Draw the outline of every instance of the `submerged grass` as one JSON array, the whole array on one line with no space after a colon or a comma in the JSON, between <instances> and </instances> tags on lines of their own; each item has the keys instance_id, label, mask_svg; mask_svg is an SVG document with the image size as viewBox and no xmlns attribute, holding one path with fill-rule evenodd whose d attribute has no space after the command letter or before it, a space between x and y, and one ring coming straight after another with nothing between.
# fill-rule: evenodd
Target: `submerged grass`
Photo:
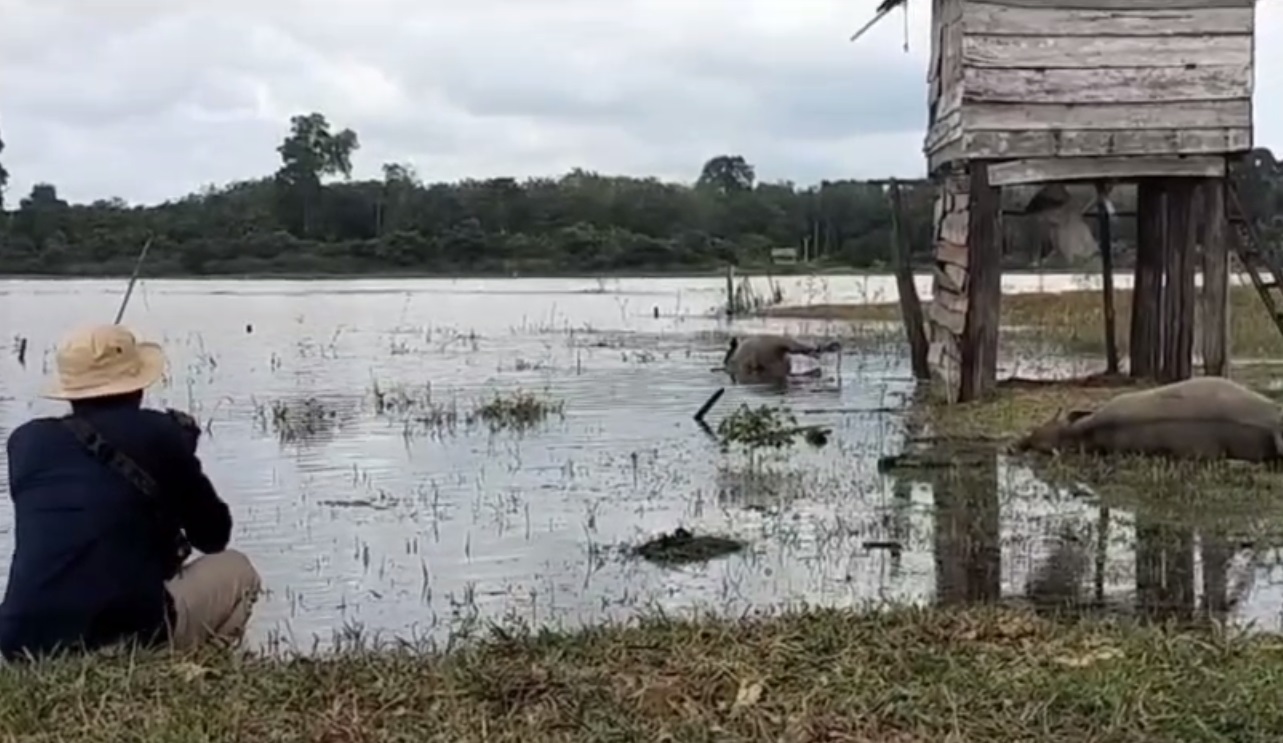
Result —
<instances>
[{"instance_id":1,"label":"submerged grass","mask_svg":"<svg viewBox=\"0 0 1283 743\"><path fill-rule=\"evenodd\" d=\"M327 403L315 397L307 397L296 399L276 399L263 404L255 403L255 417L261 427L265 429L269 428L284 442L295 441L316 436L334 429L338 424L338 411Z\"/></svg>"},{"instance_id":2,"label":"submerged grass","mask_svg":"<svg viewBox=\"0 0 1283 743\"><path fill-rule=\"evenodd\" d=\"M1001 321L1004 326L1018 328L1045 341L1056 343L1069 352L1098 354L1104 351L1103 329L1104 313L1101 292L1094 290L1075 290L1063 292L1004 294L1001 301ZM1283 356L1283 339L1253 287L1248 285L1230 287L1231 336L1229 340L1232 354L1242 357ZM760 311L765 316L787 318L843 320L855 322L899 322L901 318L898 302L876 304L824 305L770 307ZM1128 289L1115 290L1116 337L1121 353L1127 351L1133 292Z\"/></svg>"},{"instance_id":3,"label":"submerged grass","mask_svg":"<svg viewBox=\"0 0 1283 743\"><path fill-rule=\"evenodd\" d=\"M509 429L524 430L542 422L555 415L560 416L564 415L564 402L540 396L530 392L518 390L507 394L496 393L488 400L478 405L471 415L475 420L486 424L493 430Z\"/></svg>"},{"instance_id":4,"label":"submerged grass","mask_svg":"<svg viewBox=\"0 0 1283 743\"><path fill-rule=\"evenodd\" d=\"M875 741L1170 741L1276 741L1283 732L1283 646L1276 638L1233 636L1210 630L1170 631L1128 622L1060 624L1011 609L897 610L881 613L822 610L737 620L676 621L659 618L572 633L500 631L443 655L404 648L350 649L330 657L277 659L226 656L77 659L0 672L0 728L8 739L108 740L517 741L690 740Z\"/></svg>"},{"instance_id":5,"label":"submerged grass","mask_svg":"<svg viewBox=\"0 0 1283 743\"><path fill-rule=\"evenodd\" d=\"M553 416L564 416L565 401L523 390L492 393L489 398L477 402L471 409L461 410L458 399L452 397L442 400L436 398L430 385L419 387L392 386L384 387L375 382L371 391L376 415L392 416L401 419L406 437L422 430L437 434L456 431L461 423L467 426L484 425L494 432L505 430L524 431L546 421Z\"/></svg>"}]
</instances>

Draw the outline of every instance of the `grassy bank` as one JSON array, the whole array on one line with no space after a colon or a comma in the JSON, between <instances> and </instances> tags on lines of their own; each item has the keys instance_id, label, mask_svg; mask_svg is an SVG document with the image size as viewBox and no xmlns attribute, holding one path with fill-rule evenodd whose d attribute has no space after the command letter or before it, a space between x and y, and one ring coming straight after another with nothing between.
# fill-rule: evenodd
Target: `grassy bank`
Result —
<instances>
[{"instance_id":1,"label":"grassy bank","mask_svg":"<svg viewBox=\"0 0 1283 743\"><path fill-rule=\"evenodd\" d=\"M929 427L931 435L962 439L1010 439L1027 433L1031 428L1046 422L1059 413L1080 409L1093 409L1119 394L1139 390L1149 385L1122 378L1112 379L1100 377L1088 383L1075 379L1045 383L1001 381L995 393L986 400L951 405L931 395L910 409L915 427ZM1272 388L1283 367L1274 363L1233 365L1228 376L1246 386L1276 399L1280 397L1280 391Z\"/></svg>"},{"instance_id":2,"label":"grassy bank","mask_svg":"<svg viewBox=\"0 0 1283 743\"><path fill-rule=\"evenodd\" d=\"M1103 326L1104 314L1100 292L1092 290L1077 290L1058 293L1028 293L1003 295L1001 313L1003 325L1045 341L1057 343L1072 352L1104 354ZM1252 286L1231 287L1231 355L1241 357L1283 356L1283 336L1273 323ZM773 307L763 312L767 316L806 319L826 319L856 321L900 321L898 303L860 305L822 305ZM1132 295L1131 290L1116 290L1116 337L1122 354L1128 349Z\"/></svg>"},{"instance_id":3,"label":"grassy bank","mask_svg":"<svg viewBox=\"0 0 1283 743\"><path fill-rule=\"evenodd\" d=\"M683 622L650 620L628 628L599 628L581 634L501 635L443 656L402 651L350 652L324 660L200 659L73 660L28 670L0 672L0 728L7 739L110 740L514 741L691 740L878 741L1150 741L1277 740L1283 732L1283 649L1277 639L1228 637L1208 631L1173 632L1134 624L1081 623L1066 627L1019 611L978 609L962 612L901 610L877 616L824 610L759 620Z\"/></svg>"},{"instance_id":4,"label":"grassy bank","mask_svg":"<svg viewBox=\"0 0 1283 743\"><path fill-rule=\"evenodd\" d=\"M929 425L933 435L964 439L1009 439L1026 433L1033 427L1047 421L1059 411L1092 408L1123 392L1140 388L1128 385L1082 386L1067 383L1024 387L1002 386L992 399L952 405L934 399L913 408L912 413L917 423Z\"/></svg>"}]
</instances>

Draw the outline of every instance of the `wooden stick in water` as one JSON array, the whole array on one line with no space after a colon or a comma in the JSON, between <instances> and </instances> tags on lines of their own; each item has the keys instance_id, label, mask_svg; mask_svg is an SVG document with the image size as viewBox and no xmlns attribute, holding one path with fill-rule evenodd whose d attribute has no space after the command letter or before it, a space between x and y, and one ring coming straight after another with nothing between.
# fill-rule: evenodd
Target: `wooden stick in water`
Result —
<instances>
[{"instance_id":1,"label":"wooden stick in water","mask_svg":"<svg viewBox=\"0 0 1283 743\"><path fill-rule=\"evenodd\" d=\"M710 410L720 399L725 394L725 389L723 386L713 393L710 397L698 410L694 416L694 420L698 422L703 423L705 417Z\"/></svg>"},{"instance_id":2,"label":"wooden stick in water","mask_svg":"<svg viewBox=\"0 0 1283 743\"><path fill-rule=\"evenodd\" d=\"M150 236L145 242L139 255L120 307L113 323L119 325L122 319L140 273L145 258L152 242L152 238Z\"/></svg>"}]
</instances>

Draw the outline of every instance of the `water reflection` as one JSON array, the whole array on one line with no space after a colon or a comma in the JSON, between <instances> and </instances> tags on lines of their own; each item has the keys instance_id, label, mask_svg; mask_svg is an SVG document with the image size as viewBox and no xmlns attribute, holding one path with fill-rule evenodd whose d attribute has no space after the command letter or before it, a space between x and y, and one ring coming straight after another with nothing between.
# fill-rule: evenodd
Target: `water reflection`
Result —
<instances>
[{"instance_id":1,"label":"water reflection","mask_svg":"<svg viewBox=\"0 0 1283 743\"><path fill-rule=\"evenodd\" d=\"M136 292L129 319L143 335L166 343L171 373L149 402L189 409L211 426L200 447L207 469L235 511L235 544L255 555L269 590L250 631L260 645L279 635L307 648L311 638L354 623L372 632L442 638L460 621L518 616L538 624L567 625L625 618L645 609L741 611L803 602L846 606L867 601L990 601L1023 595L1042 569L1100 588L1079 593L1078 603L1137 600L1143 572L1147 605L1189 604L1166 556L1173 529L1193 529L1207 604L1227 603L1240 619L1269 617L1283 602L1266 580L1234 603L1234 582L1218 567L1240 532L1226 527L1222 543L1208 539L1204 522L1186 523L1110 495L1096 482L1084 498L989 450L972 464L885 475L876 464L905 446L905 404L914 386L898 330L826 322L754 319L729 324L705 313L721 299L718 279L623 279L600 288L593 280L291 282L145 281ZM0 354L0 432L61 407L36 398L58 337L69 326L116 309L121 282L0 281L0 311L31 344L25 368L12 353ZM701 403L723 385L726 394L709 416L711 426L740 405L788 402L803 424L829 427L833 435L822 449L799 445L782 464L750 474L690 419ZM716 368L731 331L842 338L844 351L817 379L799 380L786 392L730 383ZM524 431L491 431L483 426L429 427L427 409L467 411L499 390L535 392L565 401L565 413ZM616 549L678 526L748 541L744 554L671 570L619 558ZM790 301L828 302L895 299L891 277L824 277L829 287L807 296L803 281L783 282ZM1085 534L1086 561L1047 542L1065 520ZM1068 288L1076 277L1007 277L1008 289ZM8 568L11 508L0 508L0 575ZM1093 537L1104 504L1111 506L1105 537ZM1135 530L1145 517L1167 532Z\"/></svg>"},{"instance_id":2,"label":"water reflection","mask_svg":"<svg viewBox=\"0 0 1283 743\"><path fill-rule=\"evenodd\" d=\"M1150 621L1225 621L1255 602L1259 612L1262 597L1252 595L1253 578L1265 570L1254 557L1260 548L1231 527L1235 520L1205 523L1173 516L1170 506L1173 491L1189 485L1176 479L1166 483L1155 477L1152 492L1140 494L1128 489L1127 497L1140 504L1128 509L1103 504L1111 498L1111 482L1100 480L1089 486L1080 481L1045 502L1049 507L1041 516L1020 506L1027 493L1015 492L1031 483L1024 474L1003 478L1002 470L1019 472L1018 466L996 452L933 444L929 440L906 455L890 460L897 492L904 492L917 483L930 489L934 520L935 602L942 605L1016 600L1049 615L1069 616L1087 613L1121 613Z\"/></svg>"},{"instance_id":3,"label":"water reflection","mask_svg":"<svg viewBox=\"0 0 1283 743\"><path fill-rule=\"evenodd\" d=\"M930 478L935 504L935 537L936 601L941 604L984 603L996 601L1001 593L1001 567L999 494L996 455L979 459L973 466L952 466L934 471Z\"/></svg>"},{"instance_id":4,"label":"water reflection","mask_svg":"<svg viewBox=\"0 0 1283 743\"><path fill-rule=\"evenodd\" d=\"M1136 609L1144 616L1151 619L1173 619L1187 621L1192 618L1195 605L1193 536L1190 530L1175 528L1168 524L1151 521L1138 512L1135 525L1136 577Z\"/></svg>"},{"instance_id":5,"label":"water reflection","mask_svg":"<svg viewBox=\"0 0 1283 743\"><path fill-rule=\"evenodd\" d=\"M1099 605L1103 603L1103 563L1098 560L1093 563L1090 559L1090 544L1079 532L1078 525L1073 519L1065 519L1059 523L1049 540L1045 556L1037 566L1026 583L1024 596L1039 609L1054 612L1080 610L1089 600ZM1093 566L1096 590L1090 600L1085 593L1084 585ZM1103 541L1092 540L1103 545Z\"/></svg>"}]
</instances>

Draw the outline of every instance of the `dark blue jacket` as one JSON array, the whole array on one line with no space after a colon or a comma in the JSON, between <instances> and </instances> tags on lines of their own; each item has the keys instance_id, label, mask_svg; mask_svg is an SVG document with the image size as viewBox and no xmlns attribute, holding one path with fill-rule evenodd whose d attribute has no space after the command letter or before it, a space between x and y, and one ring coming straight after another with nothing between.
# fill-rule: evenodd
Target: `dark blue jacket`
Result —
<instances>
[{"instance_id":1,"label":"dark blue jacket","mask_svg":"<svg viewBox=\"0 0 1283 743\"><path fill-rule=\"evenodd\" d=\"M136 402L119 403L78 405L76 414L88 420L102 436L153 476L160 494L159 505L145 498L121 475L93 458L59 418L41 418L26 422L12 432L7 442L9 488L14 505L14 552L0 615L0 654L9 659L27 653L41 655L62 649L92 649L128 639L151 644L165 640L167 620L173 617L172 601L164 585L177 566L175 555L181 528L192 547L207 554L225 549L232 529L229 510L204 474L189 434L167 413L139 408Z\"/></svg>"}]
</instances>

